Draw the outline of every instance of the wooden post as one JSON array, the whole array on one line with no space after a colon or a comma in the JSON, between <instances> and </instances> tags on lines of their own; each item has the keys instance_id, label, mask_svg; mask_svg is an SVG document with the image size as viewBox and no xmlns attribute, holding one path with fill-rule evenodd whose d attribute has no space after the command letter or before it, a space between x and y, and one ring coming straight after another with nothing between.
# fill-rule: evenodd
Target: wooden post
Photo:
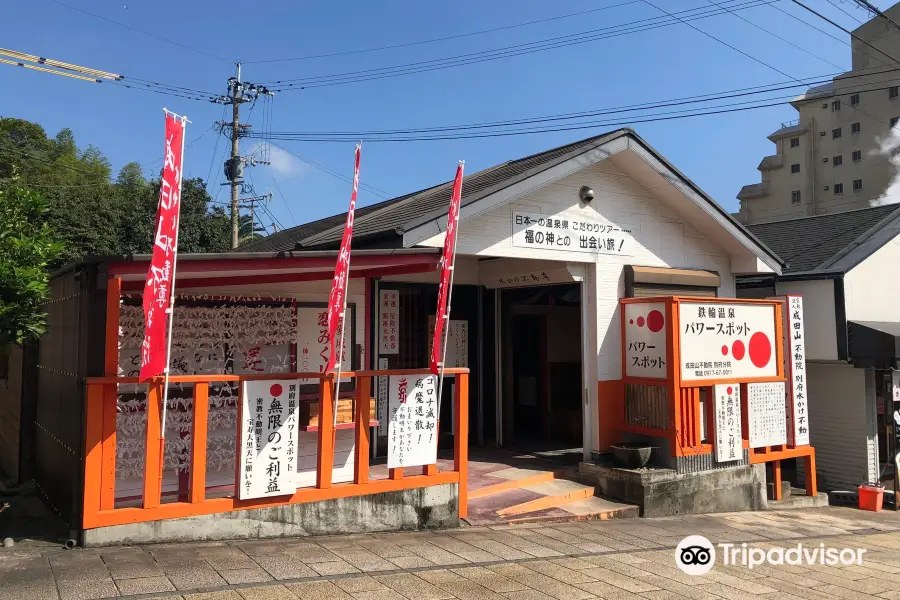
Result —
<instances>
[{"instance_id":1,"label":"wooden post","mask_svg":"<svg viewBox=\"0 0 900 600\"><path fill-rule=\"evenodd\" d=\"M205 500L206 474L207 437L208 427L208 399L209 383L195 383L193 391L193 423L192 427L190 477L189 488L189 502L194 503L201 503ZM238 445L237 456L241 453ZM239 444L240 436L236 437Z\"/></svg>"},{"instance_id":2,"label":"wooden post","mask_svg":"<svg viewBox=\"0 0 900 600\"><path fill-rule=\"evenodd\" d=\"M98 514L101 506L102 448L104 385L88 384L87 388L86 409L86 420L84 482L83 507L83 526L87 528L96 527Z\"/></svg>"},{"instance_id":3,"label":"wooden post","mask_svg":"<svg viewBox=\"0 0 900 600\"><path fill-rule=\"evenodd\" d=\"M458 510L459 518L467 518L468 508L468 453L469 433L468 396L469 374L457 374L454 389L454 405L456 430L454 436L455 453L454 458L454 468L459 473L458 496Z\"/></svg>"},{"instance_id":4,"label":"wooden post","mask_svg":"<svg viewBox=\"0 0 900 600\"><path fill-rule=\"evenodd\" d=\"M807 496L817 496L817 477L814 451L811 451L808 455L804 457L804 463L806 491Z\"/></svg>"},{"instance_id":5,"label":"wooden post","mask_svg":"<svg viewBox=\"0 0 900 600\"><path fill-rule=\"evenodd\" d=\"M774 500L778 501L782 500L782 496L781 483L782 479L781 464L781 460L776 460L772 462L773 484L773 490Z\"/></svg>"},{"instance_id":6,"label":"wooden post","mask_svg":"<svg viewBox=\"0 0 900 600\"><path fill-rule=\"evenodd\" d=\"M392 480L398 480L403 479L404 475L404 471L402 467L394 468L389 469L389 478Z\"/></svg>"},{"instance_id":7,"label":"wooden post","mask_svg":"<svg viewBox=\"0 0 900 600\"><path fill-rule=\"evenodd\" d=\"M334 415L336 400L333 393L334 389L333 376L326 376L320 380L320 400L317 465L317 488L324 489L330 488L332 484L335 439L334 420Z\"/></svg>"},{"instance_id":8,"label":"wooden post","mask_svg":"<svg viewBox=\"0 0 900 600\"><path fill-rule=\"evenodd\" d=\"M143 499L143 509L159 507L161 500L162 462L164 448L161 433L161 420L162 384L161 380L154 379L147 384L148 388L146 408L147 421L145 451Z\"/></svg>"},{"instance_id":9,"label":"wooden post","mask_svg":"<svg viewBox=\"0 0 900 600\"><path fill-rule=\"evenodd\" d=\"M367 376L358 376L356 385L355 448L355 472L354 483L359 484L368 483L369 479L370 425L371 418L370 393L372 378Z\"/></svg>"},{"instance_id":10,"label":"wooden post","mask_svg":"<svg viewBox=\"0 0 900 600\"><path fill-rule=\"evenodd\" d=\"M100 510L113 510L115 503L116 456L117 442L117 384L102 385L103 416L102 421L102 462L100 480ZM108 377L116 377L118 373L118 353L120 318L121 278L112 278L107 281L104 375Z\"/></svg>"}]
</instances>

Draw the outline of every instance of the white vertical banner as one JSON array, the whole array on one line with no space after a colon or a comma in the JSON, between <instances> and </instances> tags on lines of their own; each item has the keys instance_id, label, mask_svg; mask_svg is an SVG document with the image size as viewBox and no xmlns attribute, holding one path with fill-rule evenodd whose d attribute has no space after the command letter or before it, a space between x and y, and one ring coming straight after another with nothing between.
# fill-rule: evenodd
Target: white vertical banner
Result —
<instances>
[{"instance_id":1,"label":"white vertical banner","mask_svg":"<svg viewBox=\"0 0 900 600\"><path fill-rule=\"evenodd\" d=\"M802 297L798 296L788 295L785 310L785 360L787 365L789 410L790 423L787 428L787 440L792 447L810 444L806 367L805 336Z\"/></svg>"},{"instance_id":2,"label":"white vertical banner","mask_svg":"<svg viewBox=\"0 0 900 600\"><path fill-rule=\"evenodd\" d=\"M388 468L394 468L435 464L437 459L437 375L393 375L388 378L388 410L389 414L388 435Z\"/></svg>"},{"instance_id":3,"label":"white vertical banner","mask_svg":"<svg viewBox=\"0 0 900 600\"><path fill-rule=\"evenodd\" d=\"M753 448L782 445L786 444L787 438L786 387L784 382L768 382L764 383L747 383L748 426L749 446Z\"/></svg>"},{"instance_id":4,"label":"white vertical banner","mask_svg":"<svg viewBox=\"0 0 900 600\"><path fill-rule=\"evenodd\" d=\"M715 434L716 438L715 451L715 458L717 462L740 461L743 457L741 421L740 385L736 383L714 384L714 396L716 427Z\"/></svg>"},{"instance_id":5,"label":"white vertical banner","mask_svg":"<svg viewBox=\"0 0 900 600\"><path fill-rule=\"evenodd\" d=\"M379 291L379 355L399 354L399 290L394 290L384 289Z\"/></svg>"},{"instance_id":6,"label":"white vertical banner","mask_svg":"<svg viewBox=\"0 0 900 600\"><path fill-rule=\"evenodd\" d=\"M293 380L258 380L243 382L242 403L240 429L240 442L238 493L239 500L293 494L297 490L296 466L298 447L297 396L297 382Z\"/></svg>"}]
</instances>

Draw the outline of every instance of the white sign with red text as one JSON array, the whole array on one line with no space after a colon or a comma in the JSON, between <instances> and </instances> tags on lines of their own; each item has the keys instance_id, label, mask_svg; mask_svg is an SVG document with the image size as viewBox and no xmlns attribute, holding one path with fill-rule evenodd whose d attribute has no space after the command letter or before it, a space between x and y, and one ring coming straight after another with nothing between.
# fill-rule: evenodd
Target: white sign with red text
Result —
<instances>
[{"instance_id":1,"label":"white sign with red text","mask_svg":"<svg viewBox=\"0 0 900 600\"><path fill-rule=\"evenodd\" d=\"M324 372L328 362L330 349L328 325L328 308L324 307L296 307L297 329L297 372ZM347 330L343 338L342 363L342 371L351 371L351 358L350 347L352 338L348 324ZM303 379L301 383L311 383L313 380ZM353 314L348 305L347 313L349 317Z\"/></svg>"},{"instance_id":2,"label":"white sign with red text","mask_svg":"<svg viewBox=\"0 0 900 600\"><path fill-rule=\"evenodd\" d=\"M437 460L437 375L393 375L389 377L388 406L389 419L388 428L388 468L397 468L435 464Z\"/></svg>"},{"instance_id":3,"label":"white sign with red text","mask_svg":"<svg viewBox=\"0 0 900 600\"><path fill-rule=\"evenodd\" d=\"M512 212L512 245L516 247L549 250L628 256L632 254L634 241L630 228L601 220L595 216L585 217L566 215L548 215L536 213Z\"/></svg>"},{"instance_id":4,"label":"white sign with red text","mask_svg":"<svg viewBox=\"0 0 900 600\"><path fill-rule=\"evenodd\" d=\"M776 356L775 313L774 305L719 302L712 299L708 302L679 302L680 369L682 382L715 379L737 380L760 377L775 377L778 373Z\"/></svg>"},{"instance_id":5,"label":"white sign with red text","mask_svg":"<svg viewBox=\"0 0 900 600\"><path fill-rule=\"evenodd\" d=\"M380 305L379 350L379 355L399 354L399 313L400 297L399 290L380 290Z\"/></svg>"},{"instance_id":6,"label":"white sign with red text","mask_svg":"<svg viewBox=\"0 0 900 600\"><path fill-rule=\"evenodd\" d=\"M629 303L624 305L625 331L625 348L626 356L625 375L631 377L641 377L665 379L667 377L666 310L665 303Z\"/></svg>"},{"instance_id":7,"label":"white sign with red text","mask_svg":"<svg viewBox=\"0 0 900 600\"><path fill-rule=\"evenodd\" d=\"M784 445L787 440L786 390L784 382L770 382L766 383L747 383L748 424L749 444L751 448L758 448L768 446Z\"/></svg>"},{"instance_id":8,"label":"white sign with red text","mask_svg":"<svg viewBox=\"0 0 900 600\"><path fill-rule=\"evenodd\" d=\"M715 433L716 437L715 450L715 461L720 462L725 462L741 460L743 456L741 433L741 416L740 385L735 383L714 385Z\"/></svg>"},{"instance_id":9,"label":"white sign with red text","mask_svg":"<svg viewBox=\"0 0 900 600\"><path fill-rule=\"evenodd\" d=\"M293 380L255 380L243 382L241 417L239 425L240 439L238 475L238 496L240 500L294 494L297 488L296 467L298 447L297 382Z\"/></svg>"},{"instance_id":10,"label":"white sign with red text","mask_svg":"<svg viewBox=\"0 0 900 600\"><path fill-rule=\"evenodd\" d=\"M788 443L793 446L807 445L810 443L807 389L805 339L802 297L789 295L786 299L785 314L785 360L787 367L788 394L790 418L787 434Z\"/></svg>"}]
</instances>

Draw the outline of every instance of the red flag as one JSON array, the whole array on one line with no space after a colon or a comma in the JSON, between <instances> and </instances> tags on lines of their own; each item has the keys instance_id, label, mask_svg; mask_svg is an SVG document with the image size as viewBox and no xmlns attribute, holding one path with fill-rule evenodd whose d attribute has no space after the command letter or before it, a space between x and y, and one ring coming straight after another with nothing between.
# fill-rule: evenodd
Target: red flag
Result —
<instances>
[{"instance_id":1,"label":"red flag","mask_svg":"<svg viewBox=\"0 0 900 600\"><path fill-rule=\"evenodd\" d=\"M141 348L141 365L139 379L143 381L164 372L167 366L167 309L170 304L176 253L181 190L184 126L183 120L166 112L165 157L160 190L152 256L144 290L143 301L145 332Z\"/></svg>"},{"instance_id":2,"label":"red flag","mask_svg":"<svg viewBox=\"0 0 900 600\"><path fill-rule=\"evenodd\" d=\"M438 362L442 360L442 344L445 327L445 319L451 283L451 274L454 261L460 206L464 164L460 161L452 189L445 240L441 262L441 270L436 313L434 334L432 346L430 365L431 372L435 375L439 374Z\"/></svg>"},{"instance_id":3,"label":"red flag","mask_svg":"<svg viewBox=\"0 0 900 600\"><path fill-rule=\"evenodd\" d=\"M335 349L337 345L336 334L346 302L346 288L349 277L352 230L359 182L361 145L357 145L355 153L355 167L352 192L345 228L336 265L335 273L329 298L328 311L328 333L330 345L329 359L325 371L334 370L336 363L336 354ZM343 338L339 341L343 345Z\"/></svg>"}]
</instances>

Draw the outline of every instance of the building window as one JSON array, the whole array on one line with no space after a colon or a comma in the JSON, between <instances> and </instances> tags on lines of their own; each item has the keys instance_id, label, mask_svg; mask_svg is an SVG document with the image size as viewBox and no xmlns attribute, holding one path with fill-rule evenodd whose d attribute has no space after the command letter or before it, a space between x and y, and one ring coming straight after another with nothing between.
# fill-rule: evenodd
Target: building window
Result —
<instances>
[{"instance_id":1,"label":"building window","mask_svg":"<svg viewBox=\"0 0 900 600\"><path fill-rule=\"evenodd\" d=\"M899 119L900 121L900 117L892 117L890 120L890 127L893 128L898 122Z\"/></svg>"},{"instance_id":2,"label":"building window","mask_svg":"<svg viewBox=\"0 0 900 600\"><path fill-rule=\"evenodd\" d=\"M842 133L841 128L837 128L832 130L832 138L834 139L838 139L842 137Z\"/></svg>"},{"instance_id":3,"label":"building window","mask_svg":"<svg viewBox=\"0 0 900 600\"><path fill-rule=\"evenodd\" d=\"M790 139L790 148L799 147L800 142L800 139L797 137Z\"/></svg>"},{"instance_id":4,"label":"building window","mask_svg":"<svg viewBox=\"0 0 900 600\"><path fill-rule=\"evenodd\" d=\"M858 105L860 101L860 95L857 93L850 96L850 105L853 106Z\"/></svg>"},{"instance_id":5,"label":"building window","mask_svg":"<svg viewBox=\"0 0 900 600\"><path fill-rule=\"evenodd\" d=\"M853 191L860 191L862 188L862 179L856 179L852 181Z\"/></svg>"},{"instance_id":6,"label":"building window","mask_svg":"<svg viewBox=\"0 0 900 600\"><path fill-rule=\"evenodd\" d=\"M857 162L861 161L862 157L861 150L854 150L852 154L852 161Z\"/></svg>"},{"instance_id":7,"label":"building window","mask_svg":"<svg viewBox=\"0 0 900 600\"><path fill-rule=\"evenodd\" d=\"M838 156L834 156L832 160L833 166L838 166L842 165L842 155L836 155Z\"/></svg>"},{"instance_id":8,"label":"building window","mask_svg":"<svg viewBox=\"0 0 900 600\"><path fill-rule=\"evenodd\" d=\"M898 97L899 95L900 97L900 86L890 86L888 92L889 90L889 99L893 99Z\"/></svg>"},{"instance_id":9,"label":"building window","mask_svg":"<svg viewBox=\"0 0 900 600\"><path fill-rule=\"evenodd\" d=\"M797 190L791 192L791 200L793 205L801 204L801 191Z\"/></svg>"},{"instance_id":10,"label":"building window","mask_svg":"<svg viewBox=\"0 0 900 600\"><path fill-rule=\"evenodd\" d=\"M861 130L861 124L858 122L851 124L851 133L854 134L859 134Z\"/></svg>"},{"instance_id":11,"label":"building window","mask_svg":"<svg viewBox=\"0 0 900 600\"><path fill-rule=\"evenodd\" d=\"M836 100L831 103L831 108L833 112L840 111L841 106L841 102L840 100Z\"/></svg>"},{"instance_id":12,"label":"building window","mask_svg":"<svg viewBox=\"0 0 900 600\"><path fill-rule=\"evenodd\" d=\"M834 192L835 195L839 195L843 194L843 184L841 183L836 183L838 184L834 184L833 188Z\"/></svg>"},{"instance_id":13,"label":"building window","mask_svg":"<svg viewBox=\"0 0 900 600\"><path fill-rule=\"evenodd\" d=\"M799 173L800 171L800 164L798 163L796 164L792 164L791 167L791 173Z\"/></svg>"}]
</instances>

